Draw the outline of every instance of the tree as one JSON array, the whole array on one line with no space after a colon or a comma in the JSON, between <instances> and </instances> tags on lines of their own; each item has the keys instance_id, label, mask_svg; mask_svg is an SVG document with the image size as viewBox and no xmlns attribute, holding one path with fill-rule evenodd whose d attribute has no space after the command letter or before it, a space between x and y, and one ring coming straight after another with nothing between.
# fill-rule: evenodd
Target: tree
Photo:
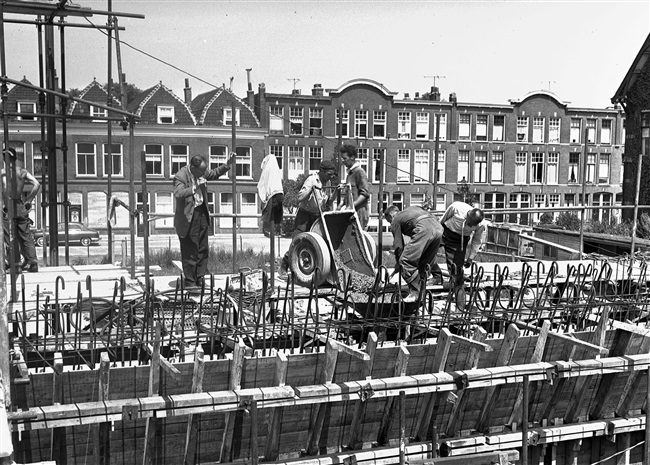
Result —
<instances>
[{"instance_id":1,"label":"tree","mask_svg":"<svg viewBox=\"0 0 650 465\"><path fill-rule=\"evenodd\" d=\"M472 193L470 190L471 187L467 181L463 178L464 179L457 183L457 191L454 196L455 200L459 200L470 205L474 205L476 201L476 194Z\"/></svg>"},{"instance_id":2,"label":"tree","mask_svg":"<svg viewBox=\"0 0 650 465\"><path fill-rule=\"evenodd\" d=\"M575 231L579 231L581 223L579 217L575 213L569 212L561 212L558 216L556 220L556 224L562 227L566 230Z\"/></svg>"},{"instance_id":3,"label":"tree","mask_svg":"<svg viewBox=\"0 0 650 465\"><path fill-rule=\"evenodd\" d=\"M126 93L126 101L127 105L131 103L138 95L142 93L142 90L130 83L125 83ZM119 82L112 82L112 94L116 99L121 101L122 94ZM104 84L104 87L107 88L109 84Z\"/></svg>"},{"instance_id":4,"label":"tree","mask_svg":"<svg viewBox=\"0 0 650 465\"><path fill-rule=\"evenodd\" d=\"M282 183L284 192L284 199L283 206L289 214L293 214L298 206L298 201L297 197L300 190L307 176L301 173L295 180L289 179L283 179Z\"/></svg>"}]
</instances>

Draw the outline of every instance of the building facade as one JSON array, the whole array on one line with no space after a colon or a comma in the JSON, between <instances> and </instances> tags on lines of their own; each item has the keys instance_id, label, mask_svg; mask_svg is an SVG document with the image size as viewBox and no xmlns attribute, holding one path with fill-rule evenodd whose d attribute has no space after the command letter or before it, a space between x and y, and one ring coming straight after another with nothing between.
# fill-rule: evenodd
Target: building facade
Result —
<instances>
[{"instance_id":1,"label":"building facade","mask_svg":"<svg viewBox=\"0 0 650 465\"><path fill-rule=\"evenodd\" d=\"M571 107L549 91L537 91L505 104L460 103L454 93L445 101L435 86L427 94L400 97L375 80L355 79L328 91L316 83L308 95L296 90L290 94L271 93L260 83L257 94L250 90L242 100L224 87L193 97L187 79L182 99L161 83L142 92L127 108L141 118L135 126L133 139L114 123L109 148L107 122L91 120L93 116L107 116L107 112L90 104L73 103L66 112L87 117L82 121L70 120L66 126L66 157L57 152L58 179L67 179L69 207L68 218L105 231L109 171L112 194L127 202L132 177L135 181L138 203L142 203L141 178L146 173L149 209L156 218L150 226L150 233L173 234L172 176L195 154L204 154L213 167L225 161L233 145L232 117L234 107L237 165L227 176L209 184L209 209L214 213L232 213L234 201L238 212L237 227L246 233L261 230L257 192L261 161L268 152L275 155L286 179L317 171L320 160L336 158L338 144L351 143L359 148L359 160L366 171L371 185L370 215L391 204L403 207L428 203L440 211L457 198L462 188L473 195L474 203L485 208L534 208L580 205L584 180L587 204L608 206L621 203L622 159L625 138L622 109L592 109ZM10 118L10 144L23 154L27 168L41 178L47 156L41 145L41 125L37 91L14 86L7 95L8 112L21 114ZM94 80L80 94L84 100L105 104L108 92ZM494 220L530 225L539 218L539 214L514 213L493 216ZM231 232L233 218L223 217L214 220L212 233ZM127 210L118 209L115 232L128 232L129 223ZM37 227L43 226L40 198L33 218ZM594 209L594 219L607 219L609 211ZM232 173L236 176L236 196L232 187ZM383 195L380 200L380 181L383 176ZM58 218L65 218L62 206Z\"/></svg>"}]
</instances>

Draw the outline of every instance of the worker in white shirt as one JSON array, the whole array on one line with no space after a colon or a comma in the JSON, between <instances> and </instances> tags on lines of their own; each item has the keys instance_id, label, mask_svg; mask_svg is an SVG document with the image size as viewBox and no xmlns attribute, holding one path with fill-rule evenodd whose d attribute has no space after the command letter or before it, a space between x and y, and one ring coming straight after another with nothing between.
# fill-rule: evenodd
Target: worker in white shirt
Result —
<instances>
[{"instance_id":1,"label":"worker in white shirt","mask_svg":"<svg viewBox=\"0 0 650 465\"><path fill-rule=\"evenodd\" d=\"M448 207L440 221L443 227L442 243L445 250L447 266L451 279L451 285L455 287L463 284L464 268L470 267L479 249L485 242L487 235L487 220L485 220L483 211L464 202L456 201Z\"/></svg>"}]
</instances>

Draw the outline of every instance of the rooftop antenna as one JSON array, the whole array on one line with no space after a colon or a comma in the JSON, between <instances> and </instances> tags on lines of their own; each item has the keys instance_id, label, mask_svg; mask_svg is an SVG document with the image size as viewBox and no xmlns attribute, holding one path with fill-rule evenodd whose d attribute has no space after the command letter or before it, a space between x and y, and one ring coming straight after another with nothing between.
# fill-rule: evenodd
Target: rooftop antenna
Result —
<instances>
[{"instance_id":1,"label":"rooftop antenna","mask_svg":"<svg viewBox=\"0 0 650 465\"><path fill-rule=\"evenodd\" d=\"M550 81L542 81L542 84L547 83L548 83L548 91L551 92L551 86L552 82L553 84L557 83L556 81L552 81L548 80Z\"/></svg>"},{"instance_id":2,"label":"rooftop antenna","mask_svg":"<svg viewBox=\"0 0 650 465\"><path fill-rule=\"evenodd\" d=\"M234 80L234 77L230 77L229 91L230 90L232 90L232 84Z\"/></svg>"},{"instance_id":3,"label":"rooftop antenna","mask_svg":"<svg viewBox=\"0 0 650 465\"><path fill-rule=\"evenodd\" d=\"M295 91L296 87L296 83L300 81L300 79L298 78L289 78L286 80L294 82L293 83L293 88Z\"/></svg>"},{"instance_id":4,"label":"rooftop antenna","mask_svg":"<svg viewBox=\"0 0 650 465\"><path fill-rule=\"evenodd\" d=\"M435 88L436 85L436 80L438 79L442 79L446 78L445 76L435 75L425 75L424 78L429 78L433 79L433 84Z\"/></svg>"}]
</instances>

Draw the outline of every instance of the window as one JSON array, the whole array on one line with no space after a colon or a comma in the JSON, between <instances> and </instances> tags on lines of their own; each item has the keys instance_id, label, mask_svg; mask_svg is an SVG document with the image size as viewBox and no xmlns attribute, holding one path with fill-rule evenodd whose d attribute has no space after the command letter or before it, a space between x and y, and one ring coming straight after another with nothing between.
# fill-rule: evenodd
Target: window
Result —
<instances>
[{"instance_id":1,"label":"window","mask_svg":"<svg viewBox=\"0 0 650 465\"><path fill-rule=\"evenodd\" d=\"M476 122L476 141L483 141L487 140L488 115L477 115Z\"/></svg>"},{"instance_id":2,"label":"window","mask_svg":"<svg viewBox=\"0 0 650 465\"><path fill-rule=\"evenodd\" d=\"M503 156L504 156L503 152L498 151L492 153L491 169L491 179L490 179L492 183L503 183Z\"/></svg>"},{"instance_id":3,"label":"window","mask_svg":"<svg viewBox=\"0 0 650 465\"><path fill-rule=\"evenodd\" d=\"M469 182L469 151L461 150L458 156L458 175L457 182Z\"/></svg>"},{"instance_id":4,"label":"window","mask_svg":"<svg viewBox=\"0 0 650 465\"><path fill-rule=\"evenodd\" d=\"M533 138L532 143L544 143L544 136L545 124L544 117L533 117Z\"/></svg>"},{"instance_id":5,"label":"window","mask_svg":"<svg viewBox=\"0 0 650 465\"><path fill-rule=\"evenodd\" d=\"M575 206L575 194L565 194L565 206Z\"/></svg>"},{"instance_id":6,"label":"window","mask_svg":"<svg viewBox=\"0 0 650 465\"><path fill-rule=\"evenodd\" d=\"M586 182L591 184L595 183L596 155L594 154L587 154L586 177Z\"/></svg>"},{"instance_id":7,"label":"window","mask_svg":"<svg viewBox=\"0 0 650 465\"><path fill-rule=\"evenodd\" d=\"M423 149L414 149L414 183L429 182L429 150Z\"/></svg>"},{"instance_id":8,"label":"window","mask_svg":"<svg viewBox=\"0 0 650 465\"><path fill-rule=\"evenodd\" d=\"M373 148L373 160L372 183L380 183L380 176L382 176L385 181L385 169L386 165L385 160L385 149L379 148ZM380 164L382 159L384 159L384 164Z\"/></svg>"},{"instance_id":9,"label":"window","mask_svg":"<svg viewBox=\"0 0 650 465\"><path fill-rule=\"evenodd\" d=\"M226 163L228 151L228 147L224 146L209 146L209 169L215 169L219 166ZM228 177L228 171L220 178Z\"/></svg>"},{"instance_id":10,"label":"window","mask_svg":"<svg viewBox=\"0 0 650 465\"><path fill-rule=\"evenodd\" d=\"M243 215L257 215L258 211L257 202L257 197L256 193L253 192L249 193L240 193L240 213ZM239 219L240 227L245 228L258 228L258 221L257 217L243 217Z\"/></svg>"},{"instance_id":11,"label":"window","mask_svg":"<svg viewBox=\"0 0 650 465\"><path fill-rule=\"evenodd\" d=\"M392 195L392 205L398 206L397 207L401 210L405 209L404 208L404 194L401 192L394 192Z\"/></svg>"},{"instance_id":12,"label":"window","mask_svg":"<svg viewBox=\"0 0 650 465\"><path fill-rule=\"evenodd\" d=\"M398 114L398 139L411 139L411 112L404 112L400 111Z\"/></svg>"},{"instance_id":13,"label":"window","mask_svg":"<svg viewBox=\"0 0 650 465\"><path fill-rule=\"evenodd\" d=\"M170 145L170 175L173 176L182 168L188 164L188 158L189 150L187 145Z\"/></svg>"},{"instance_id":14,"label":"window","mask_svg":"<svg viewBox=\"0 0 650 465\"><path fill-rule=\"evenodd\" d=\"M296 107L292 106L290 109L290 135L303 135L303 107Z\"/></svg>"},{"instance_id":15,"label":"window","mask_svg":"<svg viewBox=\"0 0 650 465\"><path fill-rule=\"evenodd\" d=\"M386 138L386 111L379 111L375 110L373 113L373 138Z\"/></svg>"},{"instance_id":16,"label":"window","mask_svg":"<svg viewBox=\"0 0 650 465\"><path fill-rule=\"evenodd\" d=\"M173 106L157 106L157 120L158 124L173 124L175 120L174 114L174 110L175 110Z\"/></svg>"},{"instance_id":17,"label":"window","mask_svg":"<svg viewBox=\"0 0 650 465\"><path fill-rule=\"evenodd\" d=\"M154 197L155 201L155 213L160 214L173 214L173 198L172 193L166 192L156 192ZM155 219L154 223L156 228L169 228L173 227L173 216Z\"/></svg>"},{"instance_id":18,"label":"window","mask_svg":"<svg viewBox=\"0 0 650 465\"><path fill-rule=\"evenodd\" d=\"M421 206L424 204L425 200L425 194L421 193L411 193L410 198L410 206Z\"/></svg>"},{"instance_id":19,"label":"window","mask_svg":"<svg viewBox=\"0 0 650 465\"><path fill-rule=\"evenodd\" d=\"M517 142L528 142L528 117L524 116L517 116Z\"/></svg>"},{"instance_id":20,"label":"window","mask_svg":"<svg viewBox=\"0 0 650 465\"><path fill-rule=\"evenodd\" d=\"M609 166L610 154L600 154L599 159L598 184L609 184Z\"/></svg>"},{"instance_id":21,"label":"window","mask_svg":"<svg viewBox=\"0 0 650 465\"><path fill-rule=\"evenodd\" d=\"M580 153L569 153L569 166L568 183L578 183L579 171Z\"/></svg>"},{"instance_id":22,"label":"window","mask_svg":"<svg viewBox=\"0 0 650 465\"><path fill-rule=\"evenodd\" d=\"M474 177L473 181L476 183L487 183L487 174L488 170L487 159L487 151L476 151L474 159Z\"/></svg>"},{"instance_id":23,"label":"window","mask_svg":"<svg viewBox=\"0 0 650 465\"><path fill-rule=\"evenodd\" d=\"M439 149L438 156L438 161L437 168L434 168L437 173L437 183L445 183L445 171L446 164L445 160L446 152L444 149ZM435 164L435 159L434 162Z\"/></svg>"},{"instance_id":24,"label":"window","mask_svg":"<svg viewBox=\"0 0 650 465\"><path fill-rule=\"evenodd\" d=\"M526 193L511 193L509 197L509 209L530 209L530 195ZM520 224L525 225L529 224L528 213L517 214L511 213L508 216L508 221L512 223L516 223Z\"/></svg>"},{"instance_id":25,"label":"window","mask_svg":"<svg viewBox=\"0 0 650 465\"><path fill-rule=\"evenodd\" d=\"M221 192L220 196L219 213L233 214L233 196L231 192ZM233 217L223 217L219 218L219 228L225 228L230 229L233 225Z\"/></svg>"},{"instance_id":26,"label":"window","mask_svg":"<svg viewBox=\"0 0 650 465\"><path fill-rule=\"evenodd\" d=\"M284 108L281 106L270 106L269 132L274 133L284 133Z\"/></svg>"},{"instance_id":27,"label":"window","mask_svg":"<svg viewBox=\"0 0 650 465\"><path fill-rule=\"evenodd\" d=\"M368 153L368 149L366 148L358 148L357 159L357 161L365 172L368 173L369 166Z\"/></svg>"},{"instance_id":28,"label":"window","mask_svg":"<svg viewBox=\"0 0 650 465\"><path fill-rule=\"evenodd\" d=\"M459 136L458 134L459 139L470 139L470 133L471 115L467 114L460 114L459 117Z\"/></svg>"},{"instance_id":29,"label":"window","mask_svg":"<svg viewBox=\"0 0 650 465\"><path fill-rule=\"evenodd\" d=\"M505 117L502 115L495 115L493 118L494 122L493 123L493 130L492 141L504 141L504 127Z\"/></svg>"},{"instance_id":30,"label":"window","mask_svg":"<svg viewBox=\"0 0 650 465\"><path fill-rule=\"evenodd\" d=\"M427 140L429 139L429 113L421 112L416 112L416 139L420 139Z\"/></svg>"},{"instance_id":31,"label":"window","mask_svg":"<svg viewBox=\"0 0 650 465\"><path fill-rule=\"evenodd\" d=\"M39 144L33 143L32 146L33 161L32 172L34 176L38 178L42 177L43 172L47 173L47 156L45 156L45 160L43 160L43 152L41 152L41 146L39 142Z\"/></svg>"},{"instance_id":32,"label":"window","mask_svg":"<svg viewBox=\"0 0 650 465\"><path fill-rule=\"evenodd\" d=\"M543 183L544 169L544 153L531 153L531 175L530 182L533 183L539 184Z\"/></svg>"},{"instance_id":33,"label":"window","mask_svg":"<svg viewBox=\"0 0 650 465\"><path fill-rule=\"evenodd\" d=\"M154 144L146 144L145 147L146 174L151 175L163 175L163 149L162 145Z\"/></svg>"},{"instance_id":34,"label":"window","mask_svg":"<svg viewBox=\"0 0 650 465\"><path fill-rule=\"evenodd\" d=\"M548 197L548 206L552 208L555 208L560 207L560 194L549 194ZM554 218L557 216L557 212L551 212Z\"/></svg>"},{"instance_id":35,"label":"window","mask_svg":"<svg viewBox=\"0 0 650 465\"><path fill-rule=\"evenodd\" d=\"M122 144L111 144L110 149L111 154L110 159L108 154L109 148L109 144L103 144L103 157L104 169L103 173L106 177L109 173L109 169L112 176L123 177L123 161Z\"/></svg>"},{"instance_id":36,"label":"window","mask_svg":"<svg viewBox=\"0 0 650 465\"><path fill-rule=\"evenodd\" d=\"M546 206L545 195L546 194L535 194L534 196L534 200L533 207L539 210L544 208ZM533 215L533 220L535 221L539 221L539 219L541 215L542 214L538 212Z\"/></svg>"},{"instance_id":37,"label":"window","mask_svg":"<svg viewBox=\"0 0 650 465\"><path fill-rule=\"evenodd\" d=\"M90 116L93 117L100 117L104 118L108 116L107 110L102 108L96 107L92 105L90 105ZM91 122L105 122L105 120L91 120Z\"/></svg>"},{"instance_id":38,"label":"window","mask_svg":"<svg viewBox=\"0 0 650 465\"><path fill-rule=\"evenodd\" d=\"M224 107L223 110L223 124L227 126L232 126L232 108L230 107ZM235 111L236 123L235 121L236 126L240 126L240 109L236 107Z\"/></svg>"},{"instance_id":39,"label":"window","mask_svg":"<svg viewBox=\"0 0 650 465\"><path fill-rule=\"evenodd\" d=\"M271 154L275 156L278 164L278 166L282 171L283 165L283 148L285 148L281 145L271 145L269 148Z\"/></svg>"},{"instance_id":40,"label":"window","mask_svg":"<svg viewBox=\"0 0 650 465\"><path fill-rule=\"evenodd\" d=\"M322 158L323 148L319 146L310 146L309 149L309 173L314 173L319 171Z\"/></svg>"},{"instance_id":41,"label":"window","mask_svg":"<svg viewBox=\"0 0 650 465\"><path fill-rule=\"evenodd\" d=\"M365 110L355 110L355 119L354 123L355 127L355 137L360 138L367 138L368 120L368 112Z\"/></svg>"},{"instance_id":42,"label":"window","mask_svg":"<svg viewBox=\"0 0 650 465\"><path fill-rule=\"evenodd\" d=\"M581 121L582 120L573 118L571 119L570 132L570 142L573 143L580 143L581 141L580 133L581 131Z\"/></svg>"},{"instance_id":43,"label":"window","mask_svg":"<svg viewBox=\"0 0 650 465\"><path fill-rule=\"evenodd\" d=\"M335 135L338 136L339 134L339 122L341 122L341 137L349 137L349 110L346 109L344 110L337 109L336 112L335 131Z\"/></svg>"},{"instance_id":44,"label":"window","mask_svg":"<svg viewBox=\"0 0 650 465\"><path fill-rule=\"evenodd\" d=\"M76 143L77 176L95 176L96 174L95 166L96 150L95 144L89 143Z\"/></svg>"},{"instance_id":45,"label":"window","mask_svg":"<svg viewBox=\"0 0 650 465\"><path fill-rule=\"evenodd\" d=\"M605 119L601 121L601 144L611 144L612 126L612 120L608 119Z\"/></svg>"},{"instance_id":46,"label":"window","mask_svg":"<svg viewBox=\"0 0 650 465\"><path fill-rule=\"evenodd\" d=\"M410 174L411 170L410 161L410 149L398 149L397 166L397 182L410 182Z\"/></svg>"},{"instance_id":47,"label":"window","mask_svg":"<svg viewBox=\"0 0 650 465\"><path fill-rule=\"evenodd\" d=\"M438 120L439 130L439 140L446 140L446 135L447 131L446 127L447 123L447 116L445 113L435 114L433 129L433 139L436 139L436 119Z\"/></svg>"},{"instance_id":48,"label":"window","mask_svg":"<svg viewBox=\"0 0 650 465\"><path fill-rule=\"evenodd\" d=\"M587 119L586 123L587 133L587 142L593 145L596 141L596 120L594 119Z\"/></svg>"},{"instance_id":49,"label":"window","mask_svg":"<svg viewBox=\"0 0 650 465\"><path fill-rule=\"evenodd\" d=\"M299 174L304 174L305 169L304 146L289 146L288 153L288 179L295 179Z\"/></svg>"},{"instance_id":50,"label":"window","mask_svg":"<svg viewBox=\"0 0 650 465\"><path fill-rule=\"evenodd\" d=\"M527 157L527 153L523 152L517 152L515 159L515 184L526 184L526 179Z\"/></svg>"},{"instance_id":51,"label":"window","mask_svg":"<svg viewBox=\"0 0 650 465\"><path fill-rule=\"evenodd\" d=\"M506 194L497 192L493 193L486 193L484 197L484 209L504 209L506 204L505 202ZM496 215L489 214L485 217L496 222L504 222L504 215L500 214Z\"/></svg>"},{"instance_id":52,"label":"window","mask_svg":"<svg viewBox=\"0 0 650 465\"><path fill-rule=\"evenodd\" d=\"M611 193L594 193L592 199L592 205L596 207L608 207L612 205L612 197ZM597 209L592 209L592 221L602 221L609 222L612 210L605 208L601 208Z\"/></svg>"},{"instance_id":53,"label":"window","mask_svg":"<svg viewBox=\"0 0 650 465\"><path fill-rule=\"evenodd\" d=\"M309 108L309 134L313 136L322 136L322 131L323 108Z\"/></svg>"},{"instance_id":54,"label":"window","mask_svg":"<svg viewBox=\"0 0 650 465\"><path fill-rule=\"evenodd\" d=\"M251 147L237 147L235 151L237 155L235 165L235 171L237 178L243 178L252 179L252 151Z\"/></svg>"},{"instance_id":55,"label":"window","mask_svg":"<svg viewBox=\"0 0 650 465\"><path fill-rule=\"evenodd\" d=\"M36 113L36 102L18 102L17 107L18 113L23 113L23 114L17 116L17 120L24 121L35 121L37 117L30 115L25 115L24 113Z\"/></svg>"},{"instance_id":56,"label":"window","mask_svg":"<svg viewBox=\"0 0 650 465\"><path fill-rule=\"evenodd\" d=\"M549 118L549 143L553 143L557 144L560 143L560 118Z\"/></svg>"},{"instance_id":57,"label":"window","mask_svg":"<svg viewBox=\"0 0 650 465\"><path fill-rule=\"evenodd\" d=\"M547 184L558 184L558 180L559 154L557 153L548 153L547 174Z\"/></svg>"}]
</instances>

